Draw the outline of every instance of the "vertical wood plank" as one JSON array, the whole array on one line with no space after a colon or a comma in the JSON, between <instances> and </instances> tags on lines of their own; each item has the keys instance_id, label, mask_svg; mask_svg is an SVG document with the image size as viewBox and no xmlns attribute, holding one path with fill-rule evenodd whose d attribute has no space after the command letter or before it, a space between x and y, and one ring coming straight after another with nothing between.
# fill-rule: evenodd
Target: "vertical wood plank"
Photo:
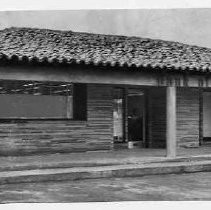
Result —
<instances>
[{"instance_id":1,"label":"vertical wood plank","mask_svg":"<svg viewBox=\"0 0 211 210\"><path fill-rule=\"evenodd\" d=\"M200 120L200 110L203 106L202 105L200 109L200 90L197 88L189 88L179 87L181 88L177 88L177 146L180 147L198 147L199 145L200 129L200 122L202 118ZM203 125L202 124L201 129L203 129Z\"/></svg>"},{"instance_id":2,"label":"vertical wood plank","mask_svg":"<svg viewBox=\"0 0 211 210\"><path fill-rule=\"evenodd\" d=\"M148 126L147 143L148 147L153 148L165 148L166 146L166 88L156 87L148 89L148 116L147 126Z\"/></svg>"}]
</instances>

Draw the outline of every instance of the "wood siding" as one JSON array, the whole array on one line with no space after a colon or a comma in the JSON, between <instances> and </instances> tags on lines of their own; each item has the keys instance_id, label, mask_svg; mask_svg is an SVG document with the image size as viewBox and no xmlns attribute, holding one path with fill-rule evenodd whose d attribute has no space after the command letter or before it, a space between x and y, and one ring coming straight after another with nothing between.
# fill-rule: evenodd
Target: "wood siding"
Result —
<instances>
[{"instance_id":1,"label":"wood siding","mask_svg":"<svg viewBox=\"0 0 211 210\"><path fill-rule=\"evenodd\" d=\"M112 91L111 87L104 85L93 85L87 85L87 104L88 108L87 113L87 121L59 120L49 121L40 121L36 120L32 121L28 120L27 121L5 122L0 122L0 155L20 155L40 153L71 152L81 152L91 150L103 150L111 148L112 136Z\"/></svg>"},{"instance_id":2,"label":"wood siding","mask_svg":"<svg viewBox=\"0 0 211 210\"><path fill-rule=\"evenodd\" d=\"M89 85L88 90L88 117L87 128L88 134L86 143L87 147L87 150L97 150L101 149L102 150L110 149L112 145L113 137L113 108L112 91L112 87L104 85Z\"/></svg>"},{"instance_id":3,"label":"wood siding","mask_svg":"<svg viewBox=\"0 0 211 210\"><path fill-rule=\"evenodd\" d=\"M177 91L177 142L178 146L193 147L198 146L199 144L199 109L199 89L195 88L178 88Z\"/></svg>"},{"instance_id":4,"label":"wood siding","mask_svg":"<svg viewBox=\"0 0 211 210\"><path fill-rule=\"evenodd\" d=\"M199 102L200 90L197 88L177 88L177 131L177 147L195 147L199 146L199 123L200 125L199 112L200 111ZM149 147L153 148L160 147L165 147L166 143L166 88L150 88L148 98L148 133Z\"/></svg>"},{"instance_id":5,"label":"wood siding","mask_svg":"<svg viewBox=\"0 0 211 210\"><path fill-rule=\"evenodd\" d=\"M148 134L149 146L150 148L165 147L166 141L166 88L156 87L155 88L151 88L148 92L149 96L148 97Z\"/></svg>"},{"instance_id":6,"label":"wood siding","mask_svg":"<svg viewBox=\"0 0 211 210\"><path fill-rule=\"evenodd\" d=\"M31 120L11 122L0 122L0 155L22 155L42 153L57 153L80 152L100 150L108 150L112 148L113 134L113 108L112 92L113 86L109 85L103 85L89 84L87 87L87 121L59 120ZM199 90L196 88L177 88L177 146L198 146L199 142ZM148 146L152 148L165 147L166 143L166 88L160 87L154 87L147 90L147 126L148 124L147 132Z\"/></svg>"}]
</instances>

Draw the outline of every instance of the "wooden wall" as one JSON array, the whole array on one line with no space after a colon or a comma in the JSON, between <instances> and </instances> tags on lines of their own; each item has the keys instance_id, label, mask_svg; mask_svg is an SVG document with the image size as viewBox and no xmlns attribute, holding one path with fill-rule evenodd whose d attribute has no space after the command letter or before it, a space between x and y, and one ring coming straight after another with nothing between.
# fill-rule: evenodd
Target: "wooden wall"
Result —
<instances>
[{"instance_id":1,"label":"wooden wall","mask_svg":"<svg viewBox=\"0 0 211 210\"><path fill-rule=\"evenodd\" d=\"M147 110L148 114L148 135L149 146L150 148L154 148L165 147L166 141L166 90L165 88L157 87L153 87L155 88L150 88L148 92L148 106Z\"/></svg>"},{"instance_id":2,"label":"wooden wall","mask_svg":"<svg viewBox=\"0 0 211 210\"><path fill-rule=\"evenodd\" d=\"M52 121L40 121L36 120L32 121L0 122L0 155L20 155L40 153L71 152L80 152L90 150L101 150L110 149L112 140L112 94L111 87L104 85L93 85L87 85L87 102L88 108L87 113L88 121L80 121L68 120L60 121L56 120Z\"/></svg>"},{"instance_id":3,"label":"wooden wall","mask_svg":"<svg viewBox=\"0 0 211 210\"><path fill-rule=\"evenodd\" d=\"M199 123L200 125L199 113L200 109L199 104L199 88L177 88L177 147L195 147L199 146ZM161 147L165 147L166 143L166 88L150 88L148 95L149 99L148 100L148 129L149 129L148 133L149 147L154 148Z\"/></svg>"},{"instance_id":4,"label":"wooden wall","mask_svg":"<svg viewBox=\"0 0 211 210\"><path fill-rule=\"evenodd\" d=\"M197 88L178 88L177 91L177 142L178 146L193 147L198 146L199 144L199 113L200 109L199 104L199 89Z\"/></svg>"},{"instance_id":5,"label":"wooden wall","mask_svg":"<svg viewBox=\"0 0 211 210\"><path fill-rule=\"evenodd\" d=\"M89 136L88 134L86 143L87 147L87 150L97 150L102 149L100 150L110 149L112 145L113 139L113 110L112 105L113 107L112 92L112 88L111 86L103 85L89 85L88 88L88 114L87 129Z\"/></svg>"},{"instance_id":6,"label":"wooden wall","mask_svg":"<svg viewBox=\"0 0 211 210\"><path fill-rule=\"evenodd\" d=\"M87 121L62 120L46 121L36 120L32 121L0 122L0 155L22 155L39 153L74 152L81 152L93 150L108 150L112 148L113 134L113 118L112 108L113 104L112 95L112 86L108 85L101 85L89 84L87 87ZM177 88L177 138L178 146L198 146L199 142L199 90L196 88ZM147 121L147 135L149 147L154 148L161 147L165 147L166 141L166 89L163 87L153 87L148 90Z\"/></svg>"}]
</instances>

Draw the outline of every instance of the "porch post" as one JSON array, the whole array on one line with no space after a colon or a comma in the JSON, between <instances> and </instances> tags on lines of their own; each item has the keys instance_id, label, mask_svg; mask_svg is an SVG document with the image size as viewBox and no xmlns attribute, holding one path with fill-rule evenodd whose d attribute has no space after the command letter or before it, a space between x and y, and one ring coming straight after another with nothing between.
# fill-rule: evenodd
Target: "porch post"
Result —
<instances>
[{"instance_id":1,"label":"porch post","mask_svg":"<svg viewBox=\"0 0 211 210\"><path fill-rule=\"evenodd\" d=\"M166 130L166 137L167 157L175 157L176 155L176 87L174 87L170 86L172 87L167 87L166 96L167 101L166 101L167 119L166 117L167 122Z\"/></svg>"}]
</instances>

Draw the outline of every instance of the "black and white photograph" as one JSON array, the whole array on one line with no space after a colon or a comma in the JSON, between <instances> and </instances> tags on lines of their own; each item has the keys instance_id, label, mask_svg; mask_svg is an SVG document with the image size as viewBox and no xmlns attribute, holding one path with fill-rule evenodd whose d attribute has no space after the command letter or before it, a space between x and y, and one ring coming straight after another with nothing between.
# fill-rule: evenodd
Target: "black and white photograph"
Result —
<instances>
[{"instance_id":1,"label":"black and white photograph","mask_svg":"<svg viewBox=\"0 0 211 210\"><path fill-rule=\"evenodd\" d=\"M35 203L77 203L143 201L211 201L211 4L209 8L147 8L99 9L61 9L27 10L1 9L0 14L0 204Z\"/></svg>"}]
</instances>

